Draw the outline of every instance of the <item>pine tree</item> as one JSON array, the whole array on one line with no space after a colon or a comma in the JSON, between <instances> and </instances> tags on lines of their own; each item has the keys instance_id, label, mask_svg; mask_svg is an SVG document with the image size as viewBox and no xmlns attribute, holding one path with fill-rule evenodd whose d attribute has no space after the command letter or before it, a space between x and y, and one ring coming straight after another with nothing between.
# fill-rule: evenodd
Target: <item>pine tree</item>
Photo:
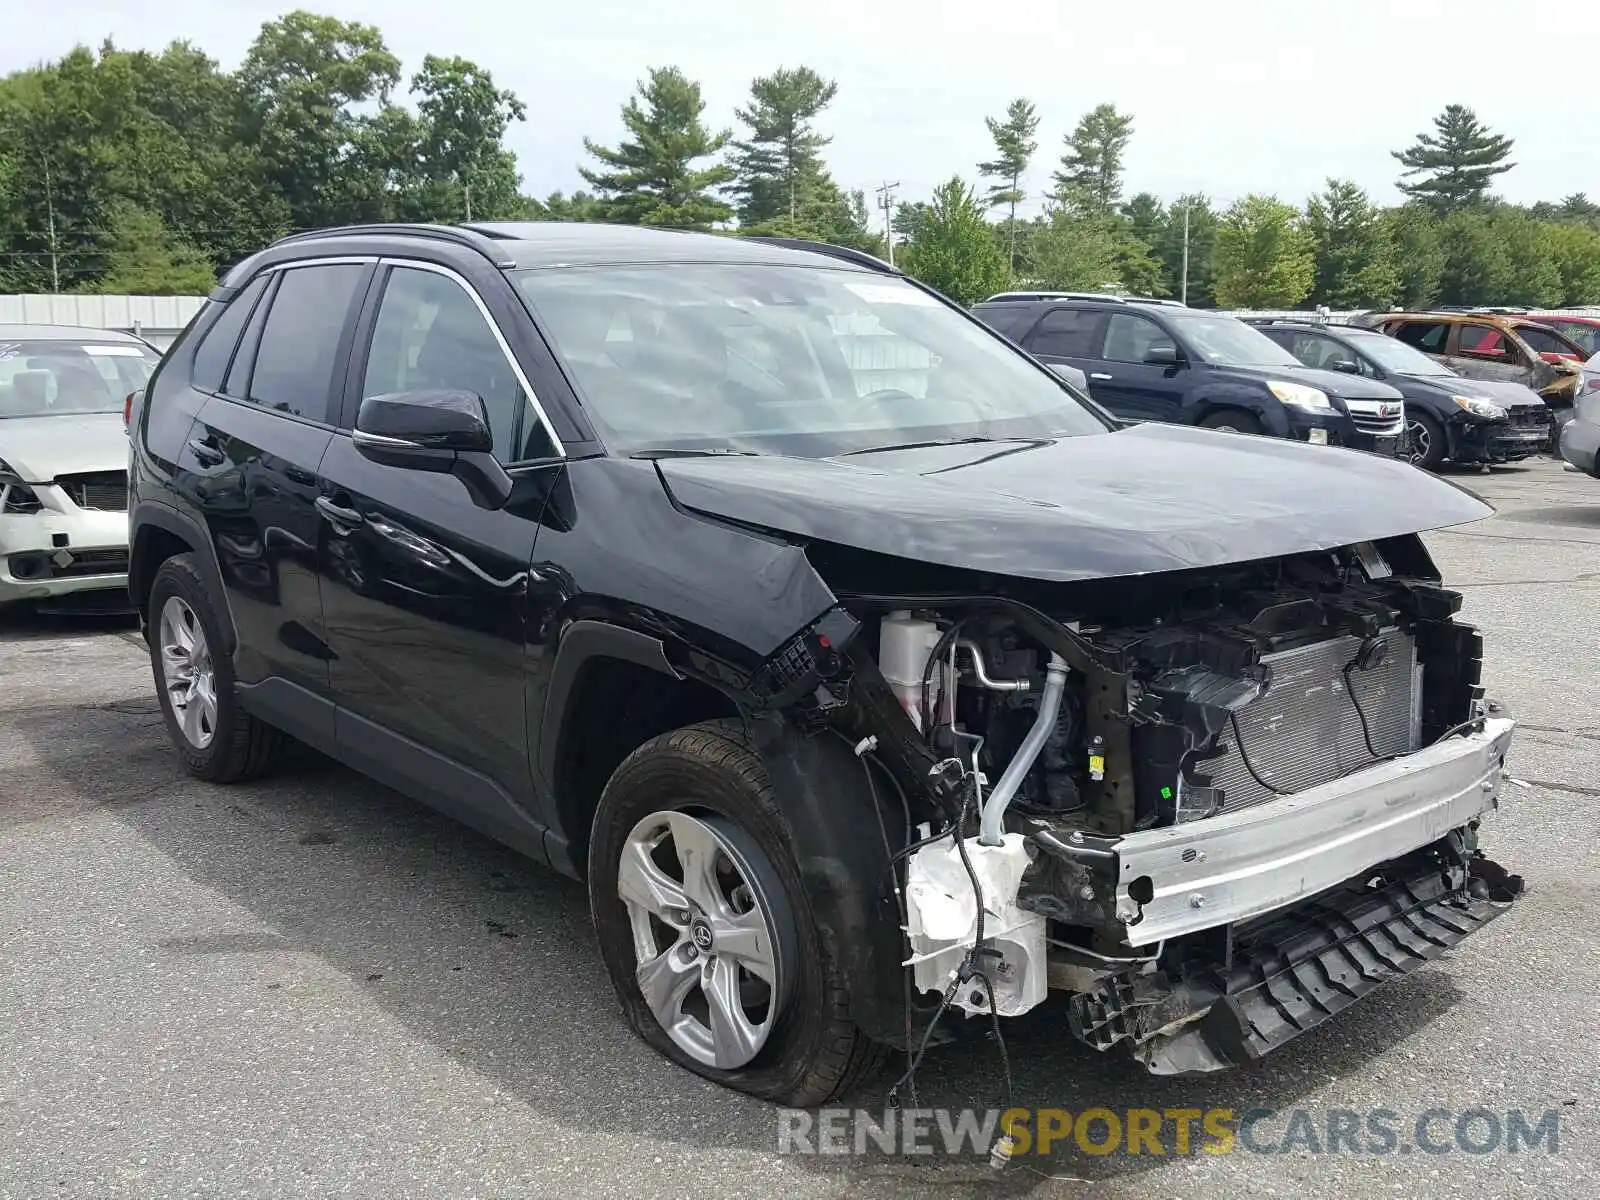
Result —
<instances>
[{"instance_id":1,"label":"pine tree","mask_svg":"<svg viewBox=\"0 0 1600 1200\"><path fill-rule=\"evenodd\" d=\"M1010 279L1005 258L984 216L984 209L975 191L957 176L934 190L932 201L916 225L916 231L910 243L910 270L916 277L963 305L970 305L1004 289Z\"/></svg>"},{"instance_id":2,"label":"pine tree","mask_svg":"<svg viewBox=\"0 0 1600 1200\"><path fill-rule=\"evenodd\" d=\"M1009 104L1005 121L984 118L996 148L996 158L978 165L981 176L998 181L988 189L987 201L990 208L1006 206L1009 211L1006 222L1011 270L1015 273L1017 253L1017 207L1027 197L1020 181L1038 147L1035 136L1040 120L1031 101L1020 97Z\"/></svg>"},{"instance_id":3,"label":"pine tree","mask_svg":"<svg viewBox=\"0 0 1600 1200\"><path fill-rule=\"evenodd\" d=\"M1494 178L1512 169L1515 164L1507 160L1512 152L1514 140L1491 132L1469 107L1453 103L1434 119L1435 134L1421 133L1410 148L1390 153L1406 168L1397 186L1407 196L1424 201L1441 216L1483 201ZM1415 176L1426 176L1408 184L1405 180Z\"/></svg>"},{"instance_id":4,"label":"pine tree","mask_svg":"<svg viewBox=\"0 0 1600 1200\"><path fill-rule=\"evenodd\" d=\"M837 85L806 66L793 69L783 68L751 82L751 104L735 111L737 118L751 130L746 139L733 142L733 165L741 226L749 226L784 216L795 223L812 197L807 189L826 178L818 153L831 139L815 132L814 120L836 95Z\"/></svg>"},{"instance_id":5,"label":"pine tree","mask_svg":"<svg viewBox=\"0 0 1600 1200\"><path fill-rule=\"evenodd\" d=\"M1110 103L1099 105L1083 116L1074 130L1066 139L1067 150L1053 176L1055 184L1054 199L1069 209L1089 215L1103 215L1113 211L1120 197L1125 152L1132 135L1133 116L1119 113Z\"/></svg>"},{"instance_id":6,"label":"pine tree","mask_svg":"<svg viewBox=\"0 0 1600 1200\"><path fill-rule=\"evenodd\" d=\"M1334 308L1385 307L1394 301L1401 285L1394 261L1394 248L1387 226L1365 192L1356 183L1329 178L1324 192L1307 202L1306 229L1311 239L1316 265L1311 300Z\"/></svg>"},{"instance_id":7,"label":"pine tree","mask_svg":"<svg viewBox=\"0 0 1600 1200\"><path fill-rule=\"evenodd\" d=\"M732 170L720 163L698 168L695 163L719 152L731 138L728 131L712 133L703 122L704 103L698 83L689 80L677 67L652 68L622 111L623 123L630 137L611 150L585 138L585 149L610 171L579 168L581 176L597 191L607 220L621 223L702 229L731 217L732 207L712 192L732 179Z\"/></svg>"}]
</instances>

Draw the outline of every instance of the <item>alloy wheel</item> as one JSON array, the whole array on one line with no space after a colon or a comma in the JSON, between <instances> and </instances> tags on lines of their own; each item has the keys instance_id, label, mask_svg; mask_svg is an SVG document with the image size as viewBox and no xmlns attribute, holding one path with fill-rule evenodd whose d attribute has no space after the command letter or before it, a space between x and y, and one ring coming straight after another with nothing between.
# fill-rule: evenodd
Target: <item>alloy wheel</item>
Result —
<instances>
[{"instance_id":1,"label":"alloy wheel","mask_svg":"<svg viewBox=\"0 0 1600 1200\"><path fill-rule=\"evenodd\" d=\"M1426 461L1431 451L1431 437L1425 424L1418 421L1409 423L1408 430L1410 445L1410 454L1409 459L1412 464L1419 464Z\"/></svg>"},{"instance_id":2,"label":"alloy wheel","mask_svg":"<svg viewBox=\"0 0 1600 1200\"><path fill-rule=\"evenodd\" d=\"M204 629L194 611L181 597L175 595L167 598L162 608L158 627L157 648L162 678L177 725L185 740L194 750L204 750L214 738L217 726L217 704L213 663Z\"/></svg>"},{"instance_id":3,"label":"alloy wheel","mask_svg":"<svg viewBox=\"0 0 1600 1200\"><path fill-rule=\"evenodd\" d=\"M728 1071L753 1061L770 1038L785 1001L795 958L792 915L774 873L753 841L731 822L708 816L700 818L679 810L652 813L637 823L623 844L616 885L629 917L637 963L635 976L641 995L665 1033L682 1052L706 1066Z\"/></svg>"}]
</instances>

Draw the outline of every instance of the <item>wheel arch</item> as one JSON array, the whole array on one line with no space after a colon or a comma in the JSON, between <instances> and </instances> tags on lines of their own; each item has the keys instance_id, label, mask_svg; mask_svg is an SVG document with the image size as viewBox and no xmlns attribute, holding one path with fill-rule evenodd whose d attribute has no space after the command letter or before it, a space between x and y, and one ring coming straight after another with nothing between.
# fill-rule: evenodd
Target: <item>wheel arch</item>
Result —
<instances>
[{"instance_id":1,"label":"wheel arch","mask_svg":"<svg viewBox=\"0 0 1600 1200\"><path fill-rule=\"evenodd\" d=\"M534 771L552 801L546 837L546 852L553 866L574 877L583 878L592 823L602 790L617 766L638 746L660 734L701 721L739 715L738 705L726 694L677 670L668 660L663 642L654 636L606 621L583 619L566 626L556 649L537 731L529 740L535 754Z\"/></svg>"},{"instance_id":2,"label":"wheel arch","mask_svg":"<svg viewBox=\"0 0 1600 1200\"><path fill-rule=\"evenodd\" d=\"M222 624L223 650L231 655L237 647L237 635L220 571L203 528L187 515L163 505L148 501L137 505L132 514L128 580L129 597L145 627L149 595L157 572L164 561L179 554L194 554L197 567L217 601L217 616Z\"/></svg>"}]
</instances>

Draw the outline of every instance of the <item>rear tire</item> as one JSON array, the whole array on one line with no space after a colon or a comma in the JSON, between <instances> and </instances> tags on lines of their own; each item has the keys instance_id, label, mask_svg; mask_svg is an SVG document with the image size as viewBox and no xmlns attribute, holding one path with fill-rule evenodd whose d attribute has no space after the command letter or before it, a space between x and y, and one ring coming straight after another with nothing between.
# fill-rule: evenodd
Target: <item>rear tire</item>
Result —
<instances>
[{"instance_id":1,"label":"rear tire","mask_svg":"<svg viewBox=\"0 0 1600 1200\"><path fill-rule=\"evenodd\" d=\"M763 767L735 722L715 721L687 727L653 739L634 751L611 776L596 812L588 859L590 903L602 957L630 1026L646 1043L674 1062L714 1082L770 1101L797 1107L813 1107L855 1087L882 1065L884 1048L866 1038L848 1014L847 983L818 929L792 853L787 822ZM716 999L724 977L738 1013ZM641 978L650 984L655 1007L645 998Z\"/></svg>"},{"instance_id":2,"label":"rear tire","mask_svg":"<svg viewBox=\"0 0 1600 1200\"><path fill-rule=\"evenodd\" d=\"M1255 435L1264 434L1264 429L1258 418L1246 411L1235 409L1222 409L1209 414L1198 423L1199 427L1219 431Z\"/></svg>"},{"instance_id":3,"label":"rear tire","mask_svg":"<svg viewBox=\"0 0 1600 1200\"><path fill-rule=\"evenodd\" d=\"M281 755L285 735L244 711L237 701L232 661L225 651L215 602L190 553L165 559L153 578L146 615L153 673L168 732L189 775L212 782L229 783L252 779L266 772Z\"/></svg>"}]
</instances>

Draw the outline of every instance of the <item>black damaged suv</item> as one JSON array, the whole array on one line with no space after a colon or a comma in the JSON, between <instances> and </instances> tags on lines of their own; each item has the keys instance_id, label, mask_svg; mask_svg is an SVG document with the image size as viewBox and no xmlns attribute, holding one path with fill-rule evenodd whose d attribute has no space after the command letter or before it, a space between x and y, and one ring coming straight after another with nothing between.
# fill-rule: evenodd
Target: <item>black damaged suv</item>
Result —
<instances>
[{"instance_id":1,"label":"black damaged suv","mask_svg":"<svg viewBox=\"0 0 1600 1200\"><path fill-rule=\"evenodd\" d=\"M261 774L297 738L587 883L600 950L629 1024L658 1051L713 1080L791 1105L818 1104L869 1072L885 1050L1029 1010L1053 988L1069 991L1074 1035L1168 1074L1250 1061L1393 976L1422 965L1499 913L1516 883L1477 850L1478 818L1495 803L1514 722L1484 705L1478 640L1415 532L1486 516L1477 498L1405 464L1370 455L1149 423L1129 430L959 307L867 256L829 247L632 228L542 225L357 227L289 237L234 268L129 405L131 580L169 733L190 773L221 784Z\"/></svg>"}]
</instances>

